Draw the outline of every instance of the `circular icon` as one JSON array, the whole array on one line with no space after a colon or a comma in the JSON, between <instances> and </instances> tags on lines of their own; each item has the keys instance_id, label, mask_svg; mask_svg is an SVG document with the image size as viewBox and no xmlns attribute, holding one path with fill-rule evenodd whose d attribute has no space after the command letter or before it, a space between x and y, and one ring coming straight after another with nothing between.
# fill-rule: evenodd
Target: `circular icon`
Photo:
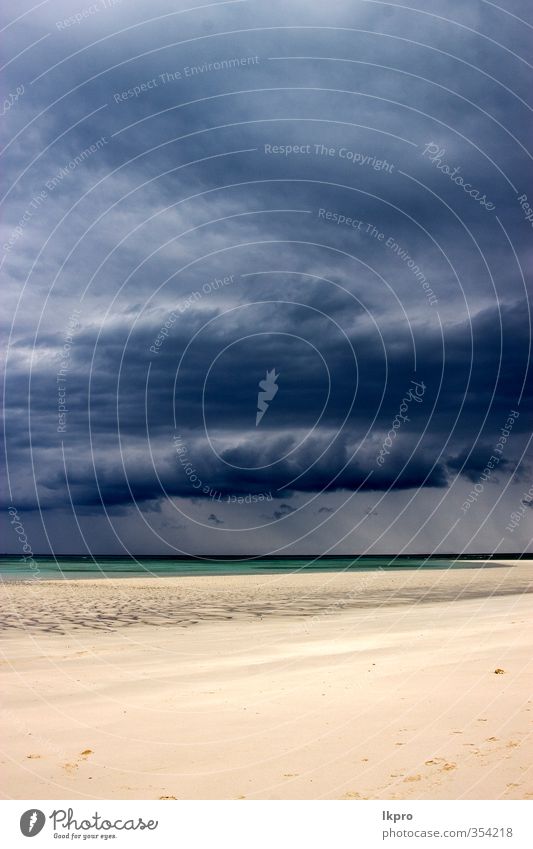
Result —
<instances>
[{"instance_id":1,"label":"circular icon","mask_svg":"<svg viewBox=\"0 0 533 849\"><path fill-rule=\"evenodd\" d=\"M40 833L44 826L46 821L45 813L37 809L29 809L23 813L20 819L20 828L23 835L27 837L32 837Z\"/></svg>"}]
</instances>

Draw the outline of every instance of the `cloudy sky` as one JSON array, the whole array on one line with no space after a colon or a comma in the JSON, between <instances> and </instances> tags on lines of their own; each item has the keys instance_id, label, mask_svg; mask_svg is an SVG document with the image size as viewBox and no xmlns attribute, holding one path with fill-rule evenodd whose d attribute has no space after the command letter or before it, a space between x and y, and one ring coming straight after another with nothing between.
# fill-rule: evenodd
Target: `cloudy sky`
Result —
<instances>
[{"instance_id":1,"label":"cloudy sky","mask_svg":"<svg viewBox=\"0 0 533 849\"><path fill-rule=\"evenodd\" d=\"M527 1L414 0L411 6L368 0L201 3L135 0L8 2L4 10L4 116L1 244L6 355L3 550L17 554L19 543L8 521L7 507L16 506L35 553L335 553L519 551L530 549L533 490L531 451L530 292L533 213L531 134L532 9Z\"/></svg>"}]
</instances>

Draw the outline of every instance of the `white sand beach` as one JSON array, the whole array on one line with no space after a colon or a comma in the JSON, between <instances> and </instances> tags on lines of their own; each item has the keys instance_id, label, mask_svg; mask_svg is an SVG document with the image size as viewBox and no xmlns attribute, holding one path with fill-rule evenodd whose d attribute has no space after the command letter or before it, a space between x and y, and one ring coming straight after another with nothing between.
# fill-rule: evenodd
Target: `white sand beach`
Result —
<instances>
[{"instance_id":1,"label":"white sand beach","mask_svg":"<svg viewBox=\"0 0 533 849\"><path fill-rule=\"evenodd\" d=\"M7 583L2 586L3 798L214 799L533 799L533 628L532 561L492 561L486 568L422 571L120 579Z\"/></svg>"}]
</instances>

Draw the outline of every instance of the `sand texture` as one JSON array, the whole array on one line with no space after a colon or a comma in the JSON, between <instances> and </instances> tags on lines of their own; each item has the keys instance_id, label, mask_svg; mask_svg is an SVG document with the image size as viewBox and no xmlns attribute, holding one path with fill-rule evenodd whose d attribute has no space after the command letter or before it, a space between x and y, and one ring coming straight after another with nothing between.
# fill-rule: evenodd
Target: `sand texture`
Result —
<instances>
[{"instance_id":1,"label":"sand texture","mask_svg":"<svg viewBox=\"0 0 533 849\"><path fill-rule=\"evenodd\" d=\"M123 579L10 583L2 586L2 766L4 798L22 799L130 798L271 799L533 798L533 650L531 563L507 561L485 568L425 571Z\"/></svg>"}]
</instances>

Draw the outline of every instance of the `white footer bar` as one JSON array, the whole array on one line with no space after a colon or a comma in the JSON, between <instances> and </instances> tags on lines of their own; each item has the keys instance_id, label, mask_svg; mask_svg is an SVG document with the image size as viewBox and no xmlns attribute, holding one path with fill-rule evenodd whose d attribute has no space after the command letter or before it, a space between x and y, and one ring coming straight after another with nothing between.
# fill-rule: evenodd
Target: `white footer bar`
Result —
<instances>
[{"instance_id":1,"label":"white footer bar","mask_svg":"<svg viewBox=\"0 0 533 849\"><path fill-rule=\"evenodd\" d=\"M240 800L230 801L145 800L87 801L9 801L0 802L3 845L7 847L43 847L67 845L130 847L184 847L190 849L364 849L379 847L407 847L416 849L454 847L484 847L526 849L533 847L533 801L271 801Z\"/></svg>"}]
</instances>

